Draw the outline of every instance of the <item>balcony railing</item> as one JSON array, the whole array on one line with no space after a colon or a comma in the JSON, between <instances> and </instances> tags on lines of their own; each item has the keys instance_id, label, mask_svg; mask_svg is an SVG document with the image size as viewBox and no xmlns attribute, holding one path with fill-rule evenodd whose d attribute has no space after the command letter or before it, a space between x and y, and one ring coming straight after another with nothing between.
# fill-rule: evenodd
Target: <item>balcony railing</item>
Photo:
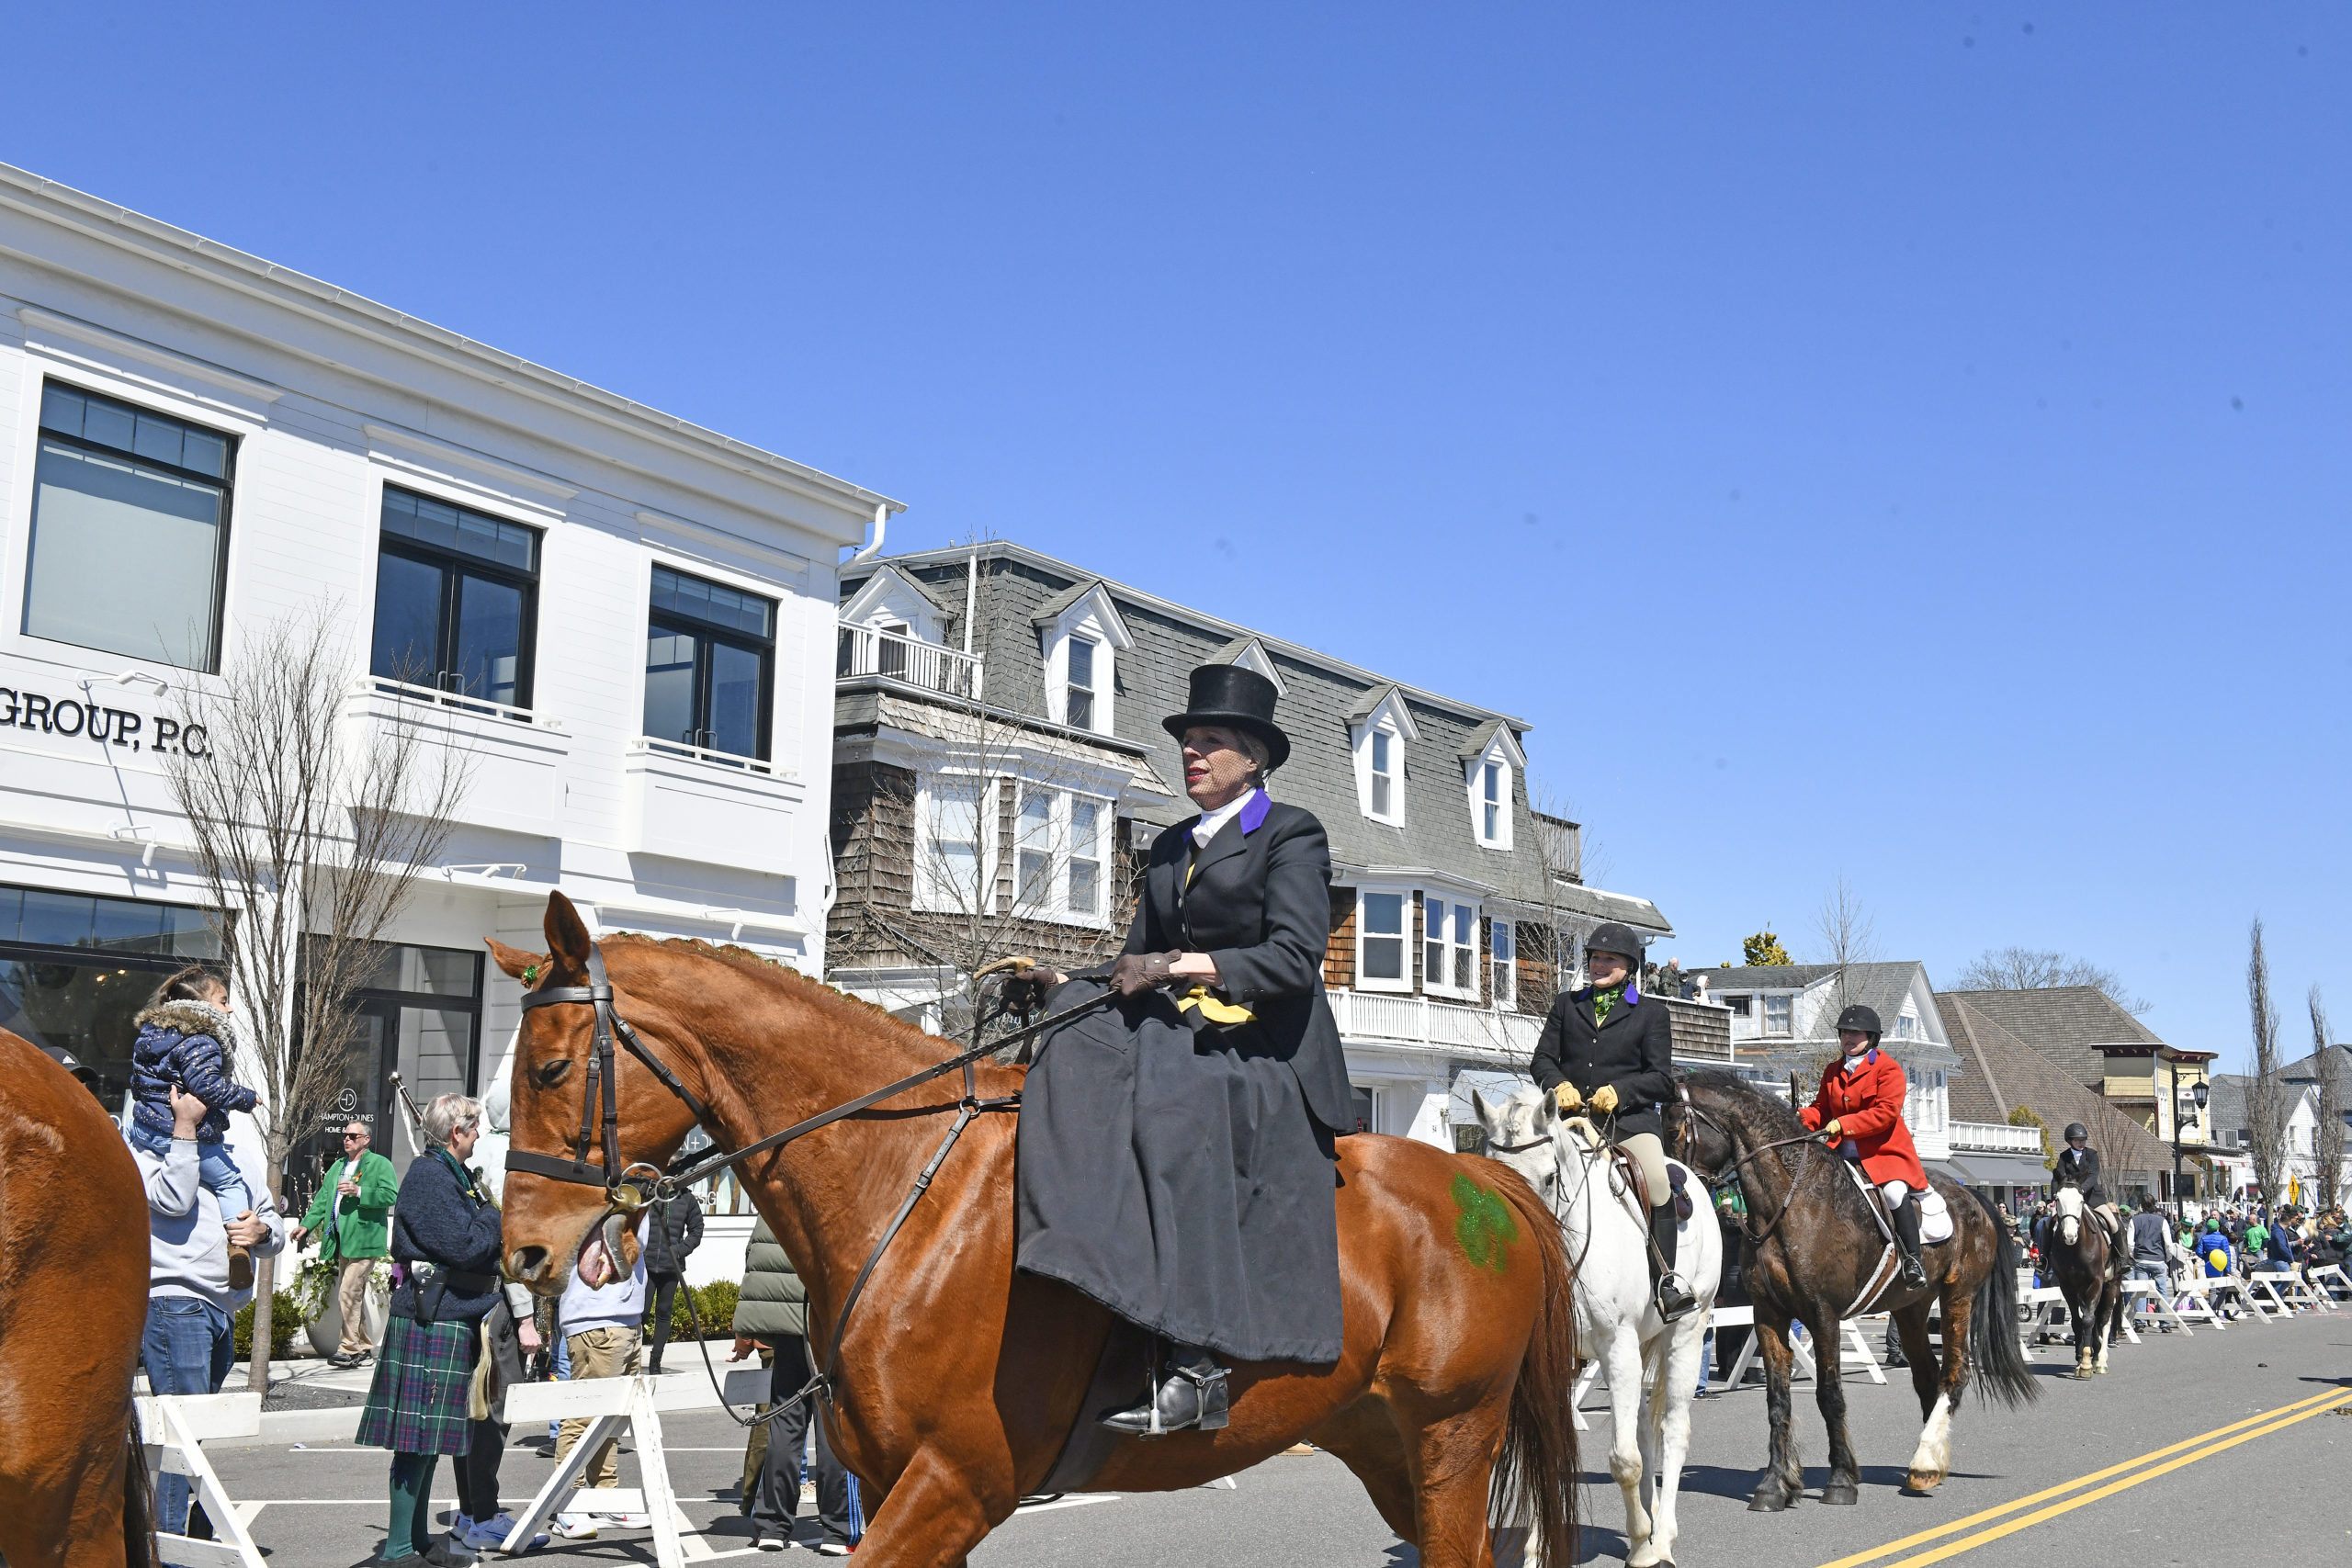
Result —
<instances>
[{"instance_id":1,"label":"balcony railing","mask_svg":"<svg viewBox=\"0 0 2352 1568\"><path fill-rule=\"evenodd\" d=\"M838 630L836 678L877 677L901 682L925 691L965 700L978 701L982 694L982 669L978 657L896 633L860 626L842 626Z\"/></svg>"},{"instance_id":2,"label":"balcony railing","mask_svg":"<svg viewBox=\"0 0 2352 1568\"><path fill-rule=\"evenodd\" d=\"M1948 1124L1949 1142L1954 1150L2030 1154L2040 1156L2043 1151L2041 1129L2029 1125L2011 1125L2004 1123L1982 1123L1954 1120Z\"/></svg>"},{"instance_id":3,"label":"balcony railing","mask_svg":"<svg viewBox=\"0 0 2352 1568\"><path fill-rule=\"evenodd\" d=\"M1544 1021L1537 1016L1414 996L1334 989L1328 993L1340 1033L1345 1040L1396 1043L1453 1052L1510 1057L1522 1063L1531 1055Z\"/></svg>"},{"instance_id":4,"label":"balcony railing","mask_svg":"<svg viewBox=\"0 0 2352 1568\"><path fill-rule=\"evenodd\" d=\"M459 692L413 684L382 677L370 676L360 679L348 689L347 696L379 694L542 728L562 728L560 722L545 715Z\"/></svg>"}]
</instances>

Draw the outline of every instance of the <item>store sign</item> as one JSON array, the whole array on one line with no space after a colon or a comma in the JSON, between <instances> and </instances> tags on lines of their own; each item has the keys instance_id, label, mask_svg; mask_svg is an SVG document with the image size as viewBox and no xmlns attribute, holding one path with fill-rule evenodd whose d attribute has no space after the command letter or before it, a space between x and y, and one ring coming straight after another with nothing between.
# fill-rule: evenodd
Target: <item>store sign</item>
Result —
<instances>
[{"instance_id":1,"label":"store sign","mask_svg":"<svg viewBox=\"0 0 2352 1568\"><path fill-rule=\"evenodd\" d=\"M209 756L209 735L204 726L188 724L164 715L146 715L82 700L52 696L33 691L0 687L0 727L85 739L139 750L144 749L195 757Z\"/></svg>"}]
</instances>

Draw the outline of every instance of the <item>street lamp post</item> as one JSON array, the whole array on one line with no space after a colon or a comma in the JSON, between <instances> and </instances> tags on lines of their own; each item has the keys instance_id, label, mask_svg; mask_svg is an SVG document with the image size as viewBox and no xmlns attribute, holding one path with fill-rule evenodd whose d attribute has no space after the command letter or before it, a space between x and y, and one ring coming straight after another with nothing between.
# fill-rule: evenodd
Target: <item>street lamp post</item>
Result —
<instances>
[{"instance_id":1,"label":"street lamp post","mask_svg":"<svg viewBox=\"0 0 2352 1568\"><path fill-rule=\"evenodd\" d=\"M2173 1187L2177 1225L2185 1222L2185 1211L2182 1194L2182 1179L2183 1152L2181 1136L2182 1123L2178 1078L2178 1055L2175 1055L2166 1057L2170 1069L2170 1082L2175 1124L2172 1141L2174 1156ZM2200 1081L2190 1087L2195 1106L2201 1114L2209 1100L2210 1089L2206 1082Z\"/></svg>"}]
</instances>

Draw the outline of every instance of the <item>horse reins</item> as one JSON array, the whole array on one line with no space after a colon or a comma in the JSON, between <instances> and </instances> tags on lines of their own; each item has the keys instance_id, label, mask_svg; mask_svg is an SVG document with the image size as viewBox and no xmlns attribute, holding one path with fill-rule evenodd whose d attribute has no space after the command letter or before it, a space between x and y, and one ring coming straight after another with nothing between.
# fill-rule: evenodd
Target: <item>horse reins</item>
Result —
<instances>
[{"instance_id":1,"label":"horse reins","mask_svg":"<svg viewBox=\"0 0 2352 1568\"><path fill-rule=\"evenodd\" d=\"M1724 1137L1734 1156L1731 1162L1735 1182L1738 1168L1771 1150L1802 1144L1827 1153L1815 1132L1766 1143L1744 1155L1739 1152L1737 1136L1690 1100L1686 1085L1677 1084L1684 1117L1677 1140L1677 1157L1690 1165L1691 1139L1690 1130L1691 1120L1702 1121ZM1794 1203L1799 1187L1815 1168L1808 1164L1804 1172L1792 1179L1774 1217L1759 1234L1749 1225L1747 1215L1742 1215L1739 1229L1752 1246L1760 1248L1774 1234Z\"/></svg>"},{"instance_id":2,"label":"horse reins","mask_svg":"<svg viewBox=\"0 0 2352 1568\"><path fill-rule=\"evenodd\" d=\"M860 1269L838 1314L824 1362L796 1394L749 1418L738 1416L718 1383L692 1292L684 1292L690 1321L721 1408L742 1427L775 1419L815 1394L833 1401L841 1352L851 1315L876 1267L970 1122L983 1112L1016 1109L1021 1094L983 1099L978 1095L977 1062L1101 1005L1116 992L1109 990L990 1041L981 1039L988 1024L1003 1016L1006 1009L975 1009L974 1043L960 1054L758 1139L738 1150L728 1150L711 1127L712 1113L617 1012L599 944L591 944L587 986L551 987L526 992L523 1009L586 1004L594 1008L593 1049L587 1066L580 1129L571 1159L509 1149L508 1169L605 1190L607 1207L582 1237L581 1254L613 1216L635 1214L670 1200L695 1183L961 1068L965 1080L956 1119ZM616 1038L687 1109L713 1139L713 1149L698 1156L678 1155L664 1170L642 1161L622 1166L619 1145L615 1042ZM587 1158L598 1133L601 1101L601 1165ZM636 1178L640 1170L652 1176L650 1183Z\"/></svg>"}]
</instances>

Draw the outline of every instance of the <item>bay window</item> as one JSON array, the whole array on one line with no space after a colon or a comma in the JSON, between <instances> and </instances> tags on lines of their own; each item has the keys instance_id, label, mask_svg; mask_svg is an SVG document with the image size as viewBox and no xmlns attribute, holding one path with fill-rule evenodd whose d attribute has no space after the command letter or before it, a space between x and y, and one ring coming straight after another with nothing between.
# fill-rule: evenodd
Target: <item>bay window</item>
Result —
<instances>
[{"instance_id":1,"label":"bay window","mask_svg":"<svg viewBox=\"0 0 2352 1568\"><path fill-rule=\"evenodd\" d=\"M1490 964L1491 968L1490 993L1493 1004L1498 1008L1510 1008L1516 1005L1515 967L1515 933L1510 922L1498 919L1492 922L1489 934Z\"/></svg>"},{"instance_id":2,"label":"bay window","mask_svg":"<svg viewBox=\"0 0 2352 1568\"><path fill-rule=\"evenodd\" d=\"M22 630L28 636L208 672L218 669L233 441L227 435L53 382L42 390Z\"/></svg>"},{"instance_id":3,"label":"bay window","mask_svg":"<svg viewBox=\"0 0 2352 1568\"><path fill-rule=\"evenodd\" d=\"M1023 784L1014 827L1014 913L1029 917L1100 926L1107 921L1107 843L1113 807L1109 800L1035 784Z\"/></svg>"},{"instance_id":4,"label":"bay window","mask_svg":"<svg viewBox=\"0 0 2352 1568\"><path fill-rule=\"evenodd\" d=\"M942 774L927 777L917 801L917 836L916 896L919 908L976 915L984 908L983 802L988 792L984 781L974 775Z\"/></svg>"},{"instance_id":5,"label":"bay window","mask_svg":"<svg viewBox=\"0 0 2352 1568\"><path fill-rule=\"evenodd\" d=\"M1476 997L1478 923L1476 905L1424 895L1424 987L1430 991Z\"/></svg>"}]
</instances>

